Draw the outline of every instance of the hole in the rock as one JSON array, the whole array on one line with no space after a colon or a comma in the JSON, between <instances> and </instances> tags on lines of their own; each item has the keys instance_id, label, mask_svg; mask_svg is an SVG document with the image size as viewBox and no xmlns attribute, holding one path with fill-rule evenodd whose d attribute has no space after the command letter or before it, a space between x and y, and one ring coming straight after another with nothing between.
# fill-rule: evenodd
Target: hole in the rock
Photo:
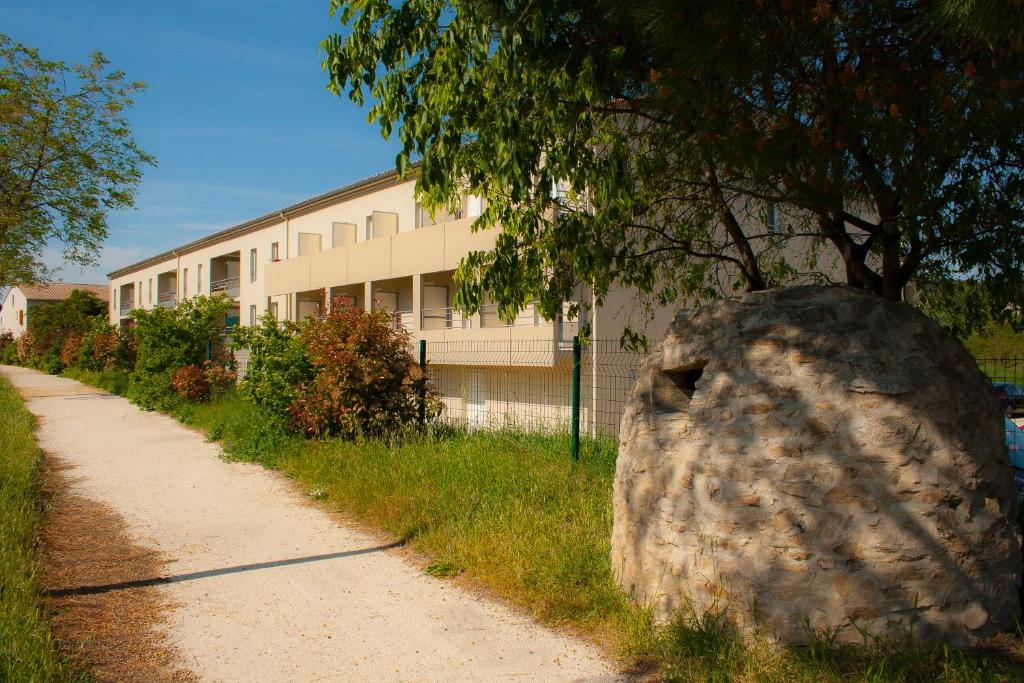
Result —
<instances>
[{"instance_id":1,"label":"hole in the rock","mask_svg":"<svg viewBox=\"0 0 1024 683\"><path fill-rule=\"evenodd\" d=\"M658 412L669 413L678 413L686 410L695 391L697 382L702 376L705 363L685 369L671 370L664 370L653 377L651 388L651 403Z\"/></svg>"},{"instance_id":2,"label":"hole in the rock","mask_svg":"<svg viewBox=\"0 0 1024 683\"><path fill-rule=\"evenodd\" d=\"M696 389L696 384L702 376L704 371L704 365L685 370L666 372L666 376L682 391L691 398Z\"/></svg>"}]
</instances>

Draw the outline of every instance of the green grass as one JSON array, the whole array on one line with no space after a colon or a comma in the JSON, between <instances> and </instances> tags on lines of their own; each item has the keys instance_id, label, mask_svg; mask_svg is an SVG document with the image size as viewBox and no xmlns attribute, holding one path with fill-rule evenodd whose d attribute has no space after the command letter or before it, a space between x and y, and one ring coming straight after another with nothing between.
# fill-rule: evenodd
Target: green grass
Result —
<instances>
[{"instance_id":1,"label":"green grass","mask_svg":"<svg viewBox=\"0 0 1024 683\"><path fill-rule=\"evenodd\" d=\"M67 664L60 656L44 615L41 592L36 577L38 542L37 534L42 515L37 479L41 456L34 439L34 419L25 409L20 398L5 378L0 378L0 681L89 681L88 676Z\"/></svg>"},{"instance_id":2,"label":"green grass","mask_svg":"<svg viewBox=\"0 0 1024 683\"><path fill-rule=\"evenodd\" d=\"M408 542L430 558L424 571L439 578L456 576L514 603L541 620L587 633L628 664L658 670L667 681L805 681L1024 681L1024 651L1016 638L991 651L924 653L901 642L873 642L840 647L819 635L806 647L778 648L741 639L724 620L708 615L683 617L656 628L645 611L628 602L612 581L610 564L611 496L615 456L614 443L585 440L581 464L574 468L569 461L566 435L443 431L388 441L310 441L285 435L285 428L230 392L206 404L178 406L172 413L183 422L205 430L211 440L220 440L229 456L280 470L297 481L311 498Z\"/></svg>"},{"instance_id":3,"label":"green grass","mask_svg":"<svg viewBox=\"0 0 1024 683\"><path fill-rule=\"evenodd\" d=\"M122 370L114 370L94 371L73 367L64 370L61 375L68 378L77 380L115 394L124 395L128 387L129 381L129 373Z\"/></svg>"},{"instance_id":4,"label":"green grass","mask_svg":"<svg viewBox=\"0 0 1024 683\"><path fill-rule=\"evenodd\" d=\"M176 416L222 441L230 457L258 462L282 471L299 482L308 495L352 517L388 531L432 558L425 571L438 577L459 575L550 623L570 626L595 638L628 663L657 668L667 680L692 681L1024 681L1024 651L1018 638L991 651L925 653L900 642L874 642L840 647L820 635L807 647L779 649L762 642L743 642L725 621L709 615L681 617L669 625L653 627L646 612L628 602L612 581L610 562L611 492L616 452L611 441L585 441L580 466L571 467L567 435L445 431L393 441L315 442L284 436L282 426L267 419L231 392L207 404L180 407Z\"/></svg>"}]
</instances>

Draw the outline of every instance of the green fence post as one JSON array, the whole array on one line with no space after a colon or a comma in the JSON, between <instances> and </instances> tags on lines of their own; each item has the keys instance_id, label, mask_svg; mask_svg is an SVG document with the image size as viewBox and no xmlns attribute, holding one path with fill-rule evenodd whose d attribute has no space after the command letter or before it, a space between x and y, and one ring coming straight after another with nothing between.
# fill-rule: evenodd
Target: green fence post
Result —
<instances>
[{"instance_id":1,"label":"green fence post","mask_svg":"<svg viewBox=\"0 0 1024 683\"><path fill-rule=\"evenodd\" d=\"M581 349L580 337L577 335L573 337L572 395L571 450L572 459L574 463L578 462L580 457L580 383Z\"/></svg>"},{"instance_id":2,"label":"green fence post","mask_svg":"<svg viewBox=\"0 0 1024 683\"><path fill-rule=\"evenodd\" d=\"M426 367L426 340L422 338L419 342L419 365L421 373L419 392L419 413L418 417L421 428L425 425L426 407L426 386L427 382Z\"/></svg>"}]
</instances>

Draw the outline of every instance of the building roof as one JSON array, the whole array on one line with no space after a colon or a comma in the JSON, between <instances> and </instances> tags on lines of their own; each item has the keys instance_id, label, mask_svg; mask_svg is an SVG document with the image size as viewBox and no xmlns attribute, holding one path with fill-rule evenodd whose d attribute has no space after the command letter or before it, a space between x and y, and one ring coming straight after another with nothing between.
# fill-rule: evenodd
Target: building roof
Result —
<instances>
[{"instance_id":1,"label":"building roof","mask_svg":"<svg viewBox=\"0 0 1024 683\"><path fill-rule=\"evenodd\" d=\"M199 239L128 265L107 274L112 279L146 266L165 261L188 252L249 232L318 208L328 203L361 195L391 183L404 181L395 170L391 169L367 177L352 183L301 201L217 232ZM420 160L410 164L410 169L417 170L421 164Z\"/></svg>"},{"instance_id":2,"label":"building roof","mask_svg":"<svg viewBox=\"0 0 1024 683\"><path fill-rule=\"evenodd\" d=\"M38 301L62 301L68 298L74 290L81 290L93 293L103 301L109 301L109 291L106 285L54 282L31 285L15 285L23 294L27 300Z\"/></svg>"}]
</instances>

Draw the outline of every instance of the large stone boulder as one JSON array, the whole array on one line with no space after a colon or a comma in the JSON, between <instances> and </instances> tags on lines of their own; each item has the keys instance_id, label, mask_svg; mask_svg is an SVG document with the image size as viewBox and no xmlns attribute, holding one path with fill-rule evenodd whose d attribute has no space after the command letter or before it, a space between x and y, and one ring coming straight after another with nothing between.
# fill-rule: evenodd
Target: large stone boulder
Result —
<instances>
[{"instance_id":1,"label":"large stone boulder","mask_svg":"<svg viewBox=\"0 0 1024 683\"><path fill-rule=\"evenodd\" d=\"M841 640L861 640L861 631L896 636L911 630L917 642L963 645L1016 624L1021 563L1016 501L995 392L963 347L932 321L911 308L846 287L799 287L751 294L676 315L669 332L640 373L623 418L614 491L613 570L621 587L663 617L679 611L726 611L741 629L753 629L775 641L800 642L811 629L841 629Z\"/></svg>"}]
</instances>

